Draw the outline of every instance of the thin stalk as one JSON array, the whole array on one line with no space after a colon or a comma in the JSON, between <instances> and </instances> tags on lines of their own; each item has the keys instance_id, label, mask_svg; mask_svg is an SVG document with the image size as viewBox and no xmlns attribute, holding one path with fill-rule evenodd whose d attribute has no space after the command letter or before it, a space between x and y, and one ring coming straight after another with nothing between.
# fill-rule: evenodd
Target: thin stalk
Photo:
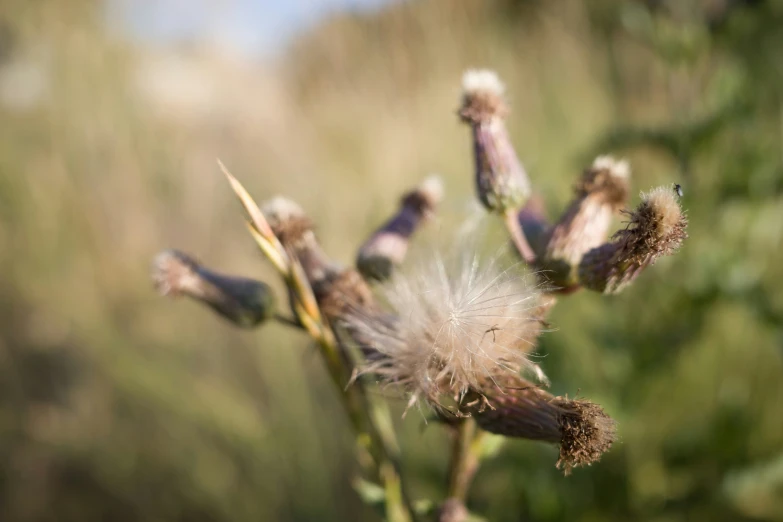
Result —
<instances>
[{"instance_id":1,"label":"thin stalk","mask_svg":"<svg viewBox=\"0 0 783 522\"><path fill-rule=\"evenodd\" d=\"M473 477L478 468L480 453L480 444L476 444L476 433L477 429L475 420L471 418L461 420L454 437L449 474L448 498L455 498L464 504Z\"/></svg>"},{"instance_id":2,"label":"thin stalk","mask_svg":"<svg viewBox=\"0 0 783 522\"><path fill-rule=\"evenodd\" d=\"M511 236L513 242L523 259L529 266L533 266L536 261L536 255L526 238L517 218L517 213L508 209L504 214L504 223Z\"/></svg>"}]
</instances>

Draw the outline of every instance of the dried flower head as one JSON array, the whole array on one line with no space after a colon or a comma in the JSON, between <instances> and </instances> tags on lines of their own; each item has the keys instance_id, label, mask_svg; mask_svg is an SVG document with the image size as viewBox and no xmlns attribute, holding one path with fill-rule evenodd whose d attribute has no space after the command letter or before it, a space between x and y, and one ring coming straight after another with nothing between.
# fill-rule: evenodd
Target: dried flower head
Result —
<instances>
[{"instance_id":1,"label":"dried flower head","mask_svg":"<svg viewBox=\"0 0 783 522\"><path fill-rule=\"evenodd\" d=\"M362 246L359 250L356 263L359 270L367 279L383 281L390 277L394 267L400 264L404 259L408 249L409 239L422 223L432 216L443 195L443 185L441 179L436 176L431 176L414 190L407 193L403 196L398 212L376 231Z\"/></svg>"},{"instance_id":2,"label":"dried flower head","mask_svg":"<svg viewBox=\"0 0 783 522\"><path fill-rule=\"evenodd\" d=\"M313 223L300 206L292 200L278 196L262 204L261 210L268 221L273 232L287 250L297 257L302 266L309 281L313 284L325 278L329 273L339 271L341 268L331 263L318 242L314 230Z\"/></svg>"},{"instance_id":3,"label":"dried flower head","mask_svg":"<svg viewBox=\"0 0 783 522\"><path fill-rule=\"evenodd\" d=\"M680 206L676 192L670 187L659 187L647 193L641 193L642 201L633 212L626 212L630 218L626 228L617 232L613 237L613 241L590 250L583 258L579 267L580 283L590 289L606 293L616 293L634 280L644 268L654 263L659 257L675 253L687 237L687 218Z\"/></svg>"},{"instance_id":4,"label":"dried flower head","mask_svg":"<svg viewBox=\"0 0 783 522\"><path fill-rule=\"evenodd\" d=\"M165 250L154 257L152 275L155 286L162 295L177 297L186 296L208 305L219 314L240 326L247 327L254 327L273 316L275 308L274 295L269 287L262 282L246 278L219 274L204 267L190 256L175 250Z\"/></svg>"},{"instance_id":5,"label":"dried flower head","mask_svg":"<svg viewBox=\"0 0 783 522\"><path fill-rule=\"evenodd\" d=\"M482 429L497 434L559 444L561 453L556 466L569 474L572 468L591 464L599 460L603 453L609 450L616 438L615 422L597 404L584 400L574 400L554 396L519 376L507 376L503 378L484 382L481 387L471 393L463 402L463 413L471 414Z\"/></svg>"},{"instance_id":6,"label":"dried flower head","mask_svg":"<svg viewBox=\"0 0 783 522\"><path fill-rule=\"evenodd\" d=\"M503 119L508 111L503 96L504 87L495 72L486 70L468 70L463 77L463 94L459 114L462 121L470 125L472 130L475 165L475 176L478 195L481 202L490 211L502 213L522 207L530 194L530 182L526 172L519 160L510 139Z\"/></svg>"},{"instance_id":7,"label":"dried flower head","mask_svg":"<svg viewBox=\"0 0 783 522\"><path fill-rule=\"evenodd\" d=\"M613 214L625 205L628 197L630 169L627 161L618 161L609 156L598 156L592 165L584 171L574 188L574 198L558 222L551 229L544 254L539 259L539 266L552 283L562 288L574 287L579 283L578 266L583 254L606 241Z\"/></svg>"},{"instance_id":8,"label":"dried flower head","mask_svg":"<svg viewBox=\"0 0 783 522\"><path fill-rule=\"evenodd\" d=\"M376 375L384 384L400 387L409 394L411 405L420 399L439 409L448 409L482 381L504 374L537 369L529 360L527 353L534 347L541 328L538 314L540 291L526 278L515 275L511 269L500 270L497 260L482 264L473 253L463 253L452 256L435 255L404 274L396 275L384 289L386 298L396 318L392 320L373 314L356 314L348 318L349 327L382 356L366 364L362 372Z\"/></svg>"}]
</instances>

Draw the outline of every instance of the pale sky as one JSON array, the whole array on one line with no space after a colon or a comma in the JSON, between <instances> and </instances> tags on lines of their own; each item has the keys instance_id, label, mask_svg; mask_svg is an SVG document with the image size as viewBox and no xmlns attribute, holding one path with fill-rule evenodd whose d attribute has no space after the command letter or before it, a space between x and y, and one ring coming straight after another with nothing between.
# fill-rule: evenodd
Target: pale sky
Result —
<instances>
[{"instance_id":1,"label":"pale sky","mask_svg":"<svg viewBox=\"0 0 783 522\"><path fill-rule=\"evenodd\" d=\"M107 0L109 22L135 38L160 42L171 42L191 40L210 40L243 53L263 55L273 54L289 42L293 35L331 12L349 10L373 10L394 0Z\"/></svg>"}]
</instances>

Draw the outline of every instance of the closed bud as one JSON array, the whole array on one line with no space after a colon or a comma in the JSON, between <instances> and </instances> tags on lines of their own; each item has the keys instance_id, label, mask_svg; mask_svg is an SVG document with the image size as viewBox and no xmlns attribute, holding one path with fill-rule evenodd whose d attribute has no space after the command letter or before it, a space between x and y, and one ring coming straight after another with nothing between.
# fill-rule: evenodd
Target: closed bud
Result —
<instances>
[{"instance_id":1,"label":"closed bud","mask_svg":"<svg viewBox=\"0 0 783 522\"><path fill-rule=\"evenodd\" d=\"M283 246L297 258L303 268L305 277L311 286L320 310L327 319L332 322L341 319L350 311L363 310L372 306L373 300L371 290L358 272L350 268L346 269L331 261L318 242L313 230L313 223L298 204L285 198L277 197L262 205L262 211L267 219L273 232L278 238Z\"/></svg>"},{"instance_id":2,"label":"closed bud","mask_svg":"<svg viewBox=\"0 0 783 522\"><path fill-rule=\"evenodd\" d=\"M687 237L687 218L680 206L677 194L671 187L660 187L642 195L642 201L633 212L626 212L630 218L626 228L617 232L610 242L593 249L586 253L579 266L579 278L582 285L592 290L607 293L617 293L634 280L648 266L652 264L661 256L671 255L676 252Z\"/></svg>"},{"instance_id":3,"label":"closed bud","mask_svg":"<svg viewBox=\"0 0 783 522\"><path fill-rule=\"evenodd\" d=\"M480 201L490 211L500 213L521 208L529 196L531 189L527 173L519 160L509 137L504 118L508 111L504 96L504 87L494 71L484 70L467 70L463 76L463 96L459 114L462 121L470 125L472 132L474 153L476 186Z\"/></svg>"},{"instance_id":4,"label":"closed bud","mask_svg":"<svg viewBox=\"0 0 783 522\"><path fill-rule=\"evenodd\" d=\"M265 283L252 279L234 276L223 275L208 269L186 254L175 250L165 250L156 256L153 263L153 281L160 294L174 297L185 296L206 304L219 314L239 326L249 328L257 326L274 315L275 309L275 298L270 288Z\"/></svg>"},{"instance_id":5,"label":"closed bud","mask_svg":"<svg viewBox=\"0 0 783 522\"><path fill-rule=\"evenodd\" d=\"M545 271L546 277L556 286L567 289L579 284L579 265L584 253L606 242L613 215L624 207L627 201L629 189L629 164L625 161L617 161L608 156L600 156L585 170L574 188L574 198L560 219L550 231L544 254L539 259L539 268Z\"/></svg>"},{"instance_id":6,"label":"closed bud","mask_svg":"<svg viewBox=\"0 0 783 522\"><path fill-rule=\"evenodd\" d=\"M390 277L394 267L402 263L407 252L410 238L420 225L433 215L438 204L442 198L443 192L443 186L440 178L433 176L425 180L419 187L403 196L398 212L379 228L361 247L358 254L356 264L358 269L366 279L382 281Z\"/></svg>"},{"instance_id":7,"label":"closed bud","mask_svg":"<svg viewBox=\"0 0 783 522\"><path fill-rule=\"evenodd\" d=\"M328 273L340 269L331 263L318 242L314 230L313 223L300 206L292 200L282 197L276 197L263 204L261 209L275 235L289 252L296 256L304 269L307 279L312 284L325 278Z\"/></svg>"},{"instance_id":8,"label":"closed bud","mask_svg":"<svg viewBox=\"0 0 783 522\"><path fill-rule=\"evenodd\" d=\"M558 444L561 450L556 466L568 475L574 467L589 465L599 460L604 453L609 450L616 439L615 421L609 417L599 405L585 400L573 400L553 395L518 376L501 376L484 382L481 387L468 394L462 401L461 413L474 417L481 428L489 432L510 437L515 437Z\"/></svg>"}]
</instances>

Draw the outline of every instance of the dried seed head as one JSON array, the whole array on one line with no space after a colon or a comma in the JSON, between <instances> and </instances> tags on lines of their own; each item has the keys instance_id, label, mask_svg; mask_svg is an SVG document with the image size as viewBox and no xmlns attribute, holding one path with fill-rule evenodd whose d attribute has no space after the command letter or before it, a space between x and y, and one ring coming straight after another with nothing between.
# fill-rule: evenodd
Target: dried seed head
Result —
<instances>
[{"instance_id":1,"label":"dried seed head","mask_svg":"<svg viewBox=\"0 0 783 522\"><path fill-rule=\"evenodd\" d=\"M262 204L262 212L268 221L273 232L287 250L297 257L303 268L308 280L312 284L325 278L329 273L340 271L339 267L331 263L318 242L313 230L314 224L298 204L289 199L278 196Z\"/></svg>"},{"instance_id":2,"label":"dried seed head","mask_svg":"<svg viewBox=\"0 0 783 522\"><path fill-rule=\"evenodd\" d=\"M375 374L385 384L401 388L409 395L412 404L421 399L438 409L448 409L472 387L493 376L535 369L526 354L536 343L541 324L537 315L540 293L527 278L514 275L510 269L501 270L496 260L482 265L472 252L450 256L437 254L403 274L396 275L383 290L396 320L372 314L356 314L348 318L349 326L363 341L383 356L361 368L364 373Z\"/></svg>"},{"instance_id":3,"label":"dried seed head","mask_svg":"<svg viewBox=\"0 0 783 522\"><path fill-rule=\"evenodd\" d=\"M505 87L495 72L490 70L471 69L464 72L462 80L463 98L459 114L463 121L471 123L476 123L489 120L496 116L503 117L507 114L507 107L503 97Z\"/></svg>"},{"instance_id":4,"label":"dried seed head","mask_svg":"<svg viewBox=\"0 0 783 522\"><path fill-rule=\"evenodd\" d=\"M613 214L625 205L628 197L630 168L626 161L618 161L608 156L598 156L590 167L585 170L575 186L575 196L558 222L550 232L545 252L539 259L539 266L554 285L565 288L573 287L579 284L578 267L580 261L585 253L606 241Z\"/></svg>"},{"instance_id":5,"label":"dried seed head","mask_svg":"<svg viewBox=\"0 0 783 522\"><path fill-rule=\"evenodd\" d=\"M609 450L616 438L615 422L597 404L584 400L574 400L554 396L537 386L517 376L508 376L494 381L485 381L480 388L472 391L464 400L461 407L462 413L472 415L482 429L497 434L559 444L561 453L556 466L569 474L572 468L593 463L599 460L603 453Z\"/></svg>"},{"instance_id":6,"label":"dried seed head","mask_svg":"<svg viewBox=\"0 0 783 522\"><path fill-rule=\"evenodd\" d=\"M579 276L581 284L590 289L606 293L616 293L634 280L648 265L653 264L659 257L675 253L687 237L687 218L681 208L676 193L669 187L659 187L647 193L642 193L642 201L634 212L626 212L630 217L627 227L613 235L613 242L602 245L587 252L580 263Z\"/></svg>"},{"instance_id":7,"label":"dried seed head","mask_svg":"<svg viewBox=\"0 0 783 522\"><path fill-rule=\"evenodd\" d=\"M404 195L398 212L371 236L361 247L357 256L357 268L367 279L383 281L389 278L395 266L400 264L404 259L408 249L409 239L422 223L432 216L443 195L443 185L441 179L436 176L430 176L418 188Z\"/></svg>"},{"instance_id":8,"label":"dried seed head","mask_svg":"<svg viewBox=\"0 0 783 522\"><path fill-rule=\"evenodd\" d=\"M154 259L152 276L155 286L162 295L190 297L209 306L219 314L241 327L254 327L273 316L275 308L274 295L269 287L262 282L251 279L219 274L204 267L187 254L174 250L167 250L158 254Z\"/></svg>"},{"instance_id":9,"label":"dried seed head","mask_svg":"<svg viewBox=\"0 0 783 522\"><path fill-rule=\"evenodd\" d=\"M530 194L530 182L526 172L519 160L510 139L503 119L507 112L503 94L503 85L494 72L483 70L470 70L463 75L463 94L461 107L459 113L462 120L470 125L472 130L474 150L476 187L480 201L490 211L502 213L522 207Z\"/></svg>"}]
</instances>

